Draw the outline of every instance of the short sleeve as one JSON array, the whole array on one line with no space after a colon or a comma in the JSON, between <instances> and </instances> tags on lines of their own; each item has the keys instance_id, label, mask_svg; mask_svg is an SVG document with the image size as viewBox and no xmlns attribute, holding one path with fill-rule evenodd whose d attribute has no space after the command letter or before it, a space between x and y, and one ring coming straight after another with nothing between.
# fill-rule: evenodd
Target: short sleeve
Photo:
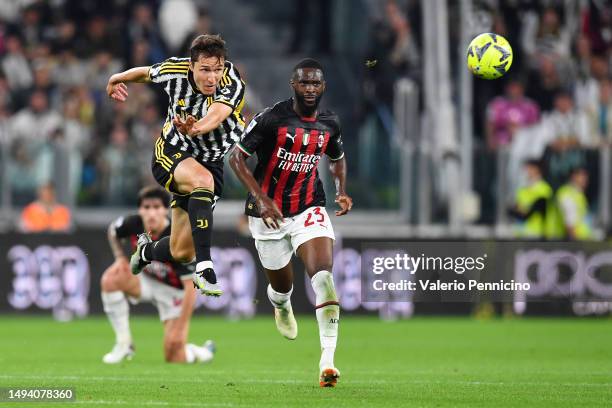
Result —
<instances>
[{"instance_id":1,"label":"short sleeve","mask_svg":"<svg viewBox=\"0 0 612 408\"><path fill-rule=\"evenodd\" d=\"M214 102L217 102L225 104L229 106L233 109L235 109L243 102L245 90L245 85L241 78L239 73L233 64L228 62L228 64L224 70L223 76L219 84L219 87L215 93Z\"/></svg>"},{"instance_id":2,"label":"short sleeve","mask_svg":"<svg viewBox=\"0 0 612 408\"><path fill-rule=\"evenodd\" d=\"M122 239L130 236L139 234L144 231L144 228L141 217L137 215L129 215L131 216L121 217L113 222L113 227L115 231L117 238Z\"/></svg>"},{"instance_id":3,"label":"short sleeve","mask_svg":"<svg viewBox=\"0 0 612 408\"><path fill-rule=\"evenodd\" d=\"M325 153L331 161L336 161L342 159L344 156L343 144L341 136L341 129L340 125L339 120L335 115L333 119L334 127L333 132L330 137Z\"/></svg>"},{"instance_id":4,"label":"short sleeve","mask_svg":"<svg viewBox=\"0 0 612 408\"><path fill-rule=\"evenodd\" d=\"M152 83L162 83L173 79L186 77L189 71L190 58L181 58L171 57L162 62L152 65L149 69L149 78Z\"/></svg>"},{"instance_id":5,"label":"short sleeve","mask_svg":"<svg viewBox=\"0 0 612 408\"><path fill-rule=\"evenodd\" d=\"M270 111L268 108L255 116L250 122L243 134L241 141L236 145L245 155L250 156L256 151L264 139L266 131L269 127L270 117L269 119Z\"/></svg>"}]
</instances>

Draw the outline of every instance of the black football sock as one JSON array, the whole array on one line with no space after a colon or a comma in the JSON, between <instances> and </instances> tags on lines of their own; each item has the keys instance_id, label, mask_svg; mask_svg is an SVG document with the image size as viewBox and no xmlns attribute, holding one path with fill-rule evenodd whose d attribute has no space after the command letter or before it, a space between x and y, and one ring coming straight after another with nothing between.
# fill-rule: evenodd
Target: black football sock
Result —
<instances>
[{"instance_id":1,"label":"black football sock","mask_svg":"<svg viewBox=\"0 0 612 408\"><path fill-rule=\"evenodd\" d=\"M196 256L196 272L203 271L204 278L212 284L216 283L216 276L212 268L210 251L212 238L212 231L213 223L212 210L214 202L214 193L208 189L202 188L197 188L192 191L188 204L188 212L192 230L192 234Z\"/></svg>"},{"instance_id":2,"label":"black football sock","mask_svg":"<svg viewBox=\"0 0 612 408\"><path fill-rule=\"evenodd\" d=\"M166 236L157 241L147 244L143 248L143 254L147 261L152 261L169 262L174 261L170 251L170 237Z\"/></svg>"}]
</instances>

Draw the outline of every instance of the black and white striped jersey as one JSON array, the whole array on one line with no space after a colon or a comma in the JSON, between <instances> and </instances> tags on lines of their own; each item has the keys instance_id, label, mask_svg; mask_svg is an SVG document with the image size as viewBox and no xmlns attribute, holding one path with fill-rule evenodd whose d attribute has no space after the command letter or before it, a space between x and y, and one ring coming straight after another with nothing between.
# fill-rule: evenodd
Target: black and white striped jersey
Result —
<instances>
[{"instance_id":1,"label":"black and white striped jersey","mask_svg":"<svg viewBox=\"0 0 612 408\"><path fill-rule=\"evenodd\" d=\"M244 130L244 120L241 113L244 103L245 85L234 65L229 61L225 61L223 76L216 89L214 95L204 95L198 89L194 81L192 72L189 68L190 59L173 57L150 67L149 76L152 83L164 84L164 88L169 97L169 103L166 121L162 130L162 137L166 143L188 153L199 161L204 162L215 162L222 161L226 153L235 143L239 141ZM233 112L218 128L208 134L200 135L192 138L182 134L175 128L172 122L175 115L184 118L188 115L192 115L198 120L205 116L209 107L216 102L226 104L232 108Z\"/></svg>"}]
</instances>

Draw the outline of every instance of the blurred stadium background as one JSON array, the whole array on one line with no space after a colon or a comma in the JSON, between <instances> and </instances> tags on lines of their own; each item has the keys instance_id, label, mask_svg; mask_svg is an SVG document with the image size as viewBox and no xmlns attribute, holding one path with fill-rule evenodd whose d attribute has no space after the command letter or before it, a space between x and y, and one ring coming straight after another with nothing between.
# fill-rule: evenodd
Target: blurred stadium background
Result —
<instances>
[{"instance_id":1,"label":"blurred stadium background","mask_svg":"<svg viewBox=\"0 0 612 408\"><path fill-rule=\"evenodd\" d=\"M610 262L612 107L612 4L597 0L0 0L0 334L0 386L75 386L79 405L140 406L318 406L351 407L360 406L608 406L612 399L609 319L569 318L575 316L609 315L612 307L611 273L590 276L584 271ZM151 153L163 121L167 97L153 85L131 85L127 103L113 103L104 92L110 74L129 67L156 63L171 55L185 55L193 34L220 33L247 83L246 118L292 93L287 82L292 65L307 55L320 59L326 69L327 91L322 103L340 114L349 173L348 191L356 204L349 216L333 219L336 236L334 274L343 312L337 361L345 377L332 394L314 389L318 334L312 316L313 292L297 267L294 308L300 315L300 342L285 342L274 330L262 272L242 214L245 192L228 167L225 174L225 196L216 207L213 259L226 294L217 300L199 298L190 337L202 340L213 336L220 348L211 367L166 365L161 350L161 328L153 306L141 305L130 310L138 353L136 360L118 367L101 364L100 358L112 346L113 336L102 309L99 280L113 257L107 241L107 226L117 217L134 212L139 188L154 183L150 168ZM364 302L360 264L365 242L428 241L446 250L445 241L474 243L482 248L513 240L504 270L532 281L534 292L505 303ZM477 81L466 69L466 46L475 35L490 31L506 36L514 48L514 64L503 80ZM555 248L574 261L559 265ZM481 323L469 315L487 319L497 314L508 318ZM388 325L379 321L413 318ZM549 227L573 226L550 233ZM521 319L516 314L541 316Z\"/></svg>"},{"instance_id":2,"label":"blurred stadium background","mask_svg":"<svg viewBox=\"0 0 612 408\"><path fill-rule=\"evenodd\" d=\"M603 241L608 237L612 209L610 151L612 143L612 9L608 2L592 0L495 1L341 0L328 1L162 0L138 1L116 0L0 0L0 223L1 311L52 309L58 319L101 312L98 277L112 260L104 233L110 221L134 210L138 189L151 183L150 154L162 123L167 97L154 86L131 86L127 104L114 103L104 94L108 76L124 68L155 63L168 56L185 54L192 35L207 32L222 34L248 85L246 117L291 94L287 81L292 64L304 56L318 57L325 65L328 88L323 103L341 115L349 168L349 192L355 199L355 209L350 215L334 220L338 236L336 266L348 310L381 309L359 303L359 247L364 240L401 239L456 240L485 240L547 237L543 229L525 233L525 223L513 218L528 176L522 163L535 160L553 191L564 185L573 168L585 168L589 179L584 192L588 211L577 221L587 232L580 237L566 234L555 238ZM254 287L243 283L259 281L258 262L242 216L244 190L228 168L225 195L215 212L217 254L224 278L233 284L232 295L208 306L237 317L255 314ZM474 35L488 30L504 35L514 47L514 62L509 75L498 81L475 80L465 68L465 48ZM409 316L412 311L397 303L389 316ZM43 207L53 208L51 217L43 222L39 214Z\"/></svg>"}]
</instances>

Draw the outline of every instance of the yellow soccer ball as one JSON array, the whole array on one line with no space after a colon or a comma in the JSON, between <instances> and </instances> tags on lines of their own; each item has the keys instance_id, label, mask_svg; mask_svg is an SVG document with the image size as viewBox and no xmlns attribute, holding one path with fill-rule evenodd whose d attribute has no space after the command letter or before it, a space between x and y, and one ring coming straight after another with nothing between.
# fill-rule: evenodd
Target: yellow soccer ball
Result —
<instances>
[{"instance_id":1,"label":"yellow soccer ball","mask_svg":"<svg viewBox=\"0 0 612 408\"><path fill-rule=\"evenodd\" d=\"M483 33L474 38L469 45L467 52L467 64L469 69L472 73L480 78L487 79L496 79L501 77L509 70L513 60L513 51L508 41L502 36L492 33Z\"/></svg>"}]
</instances>

